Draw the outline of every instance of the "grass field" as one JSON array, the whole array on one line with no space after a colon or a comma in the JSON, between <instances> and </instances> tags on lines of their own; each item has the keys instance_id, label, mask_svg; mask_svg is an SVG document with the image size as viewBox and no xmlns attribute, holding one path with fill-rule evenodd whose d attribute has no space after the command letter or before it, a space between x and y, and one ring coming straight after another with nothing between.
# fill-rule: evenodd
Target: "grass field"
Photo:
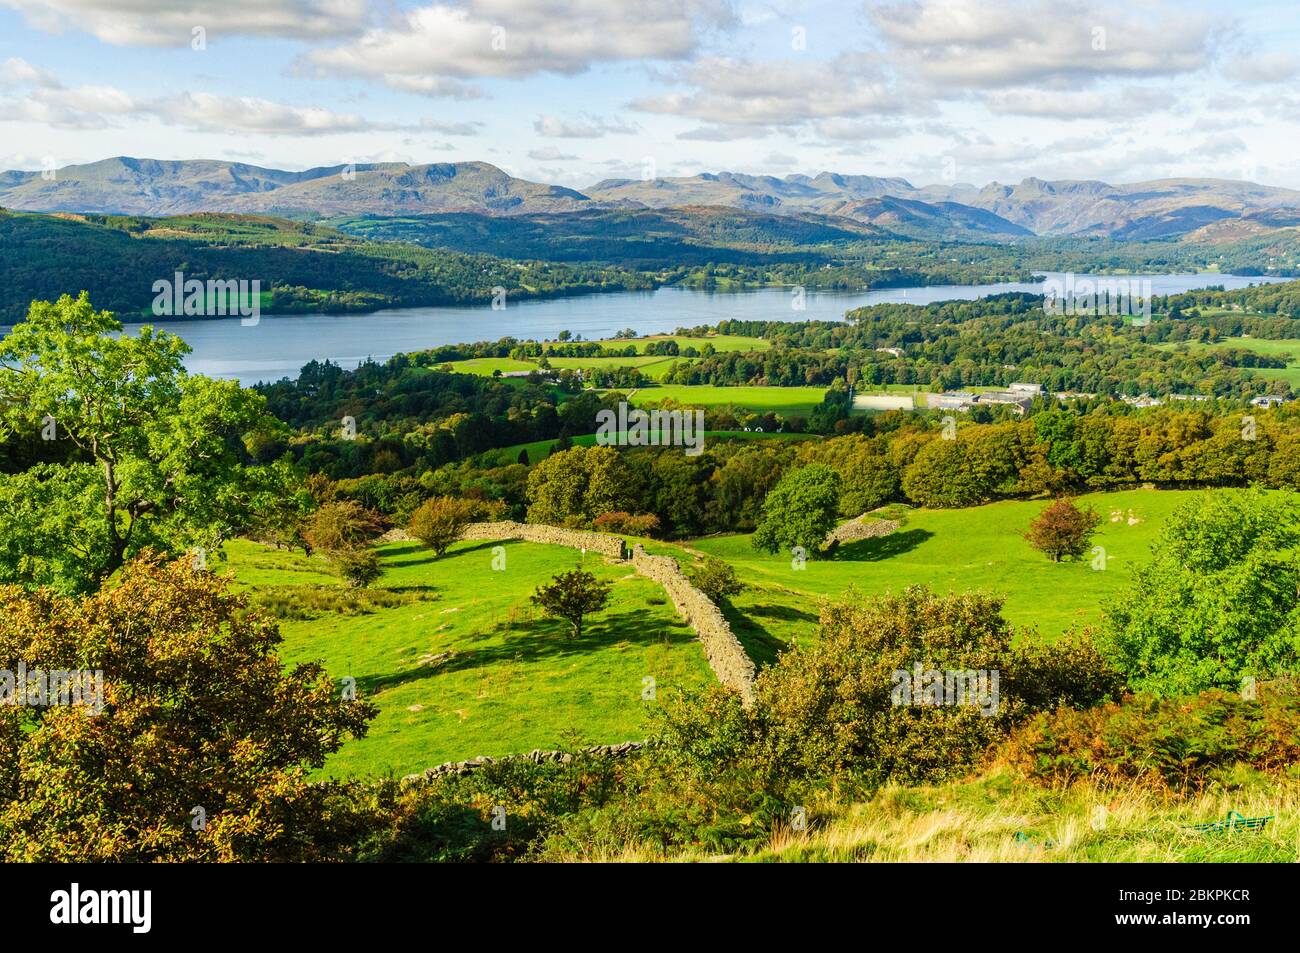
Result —
<instances>
[{"instance_id":1,"label":"grass field","mask_svg":"<svg viewBox=\"0 0 1300 953\"><path fill-rule=\"evenodd\" d=\"M670 399L686 404L707 408L729 408L746 409L760 414L772 412L788 416L807 416L822 400L827 388L810 386L785 387L686 385L664 385L637 390L631 402L639 406Z\"/></svg>"},{"instance_id":2,"label":"grass field","mask_svg":"<svg viewBox=\"0 0 1300 953\"><path fill-rule=\"evenodd\" d=\"M1091 569L1091 559L1055 564L1029 546L1021 535L1044 501L1006 501L963 510L910 510L906 525L891 535L841 546L831 560L807 560L805 569L795 570L789 554L771 555L753 550L748 534L693 540L689 547L721 558L733 565L748 587L726 611L738 636L759 664L770 662L789 643L809 640L815 635L819 599L842 597L850 588L866 594L897 590L911 584L924 584L939 592L981 590L1005 595L1005 617L1016 627L1035 627L1043 638L1054 639L1072 626L1099 622L1101 604L1122 586L1131 568L1145 562L1162 520L1194 491L1139 490L1082 496L1079 501L1096 509L1104 518L1094 543L1106 550L1106 570Z\"/></svg>"},{"instance_id":3,"label":"grass field","mask_svg":"<svg viewBox=\"0 0 1300 953\"><path fill-rule=\"evenodd\" d=\"M648 355L643 352L653 342L672 340L677 342L681 350L690 347L702 349L707 343L720 352L767 350L771 343L758 337L717 335L705 337L659 335L634 339L605 340L594 342L609 348L623 349L630 345L636 346L639 355L627 357L547 357L553 369L582 369L634 367L651 379L660 381L674 363L690 363L695 359L678 356ZM499 370L503 373L538 369L538 362L516 360L509 358L476 358L449 363L454 372L488 376Z\"/></svg>"},{"instance_id":4,"label":"grass field","mask_svg":"<svg viewBox=\"0 0 1300 953\"><path fill-rule=\"evenodd\" d=\"M354 615L333 611L308 620L282 621L282 657L287 661L322 660L333 678L356 677L358 693L375 701L381 709L366 738L349 742L325 767L327 776L402 775L447 761L558 747L572 730L586 743L608 743L644 737L643 678L652 677L658 690L709 684L713 679L700 646L657 584L589 554L585 568L615 583L609 607L592 618L581 640L571 639L567 625L539 615L527 600L537 586L583 559L577 551L562 547L503 541L507 570L492 571L493 543L463 543L441 559L414 543L394 543L381 547L384 576L375 588L420 600ZM225 571L246 587L339 587L324 561L236 540L227 545Z\"/></svg>"},{"instance_id":5,"label":"grass field","mask_svg":"<svg viewBox=\"0 0 1300 953\"><path fill-rule=\"evenodd\" d=\"M1287 368L1258 368L1253 370L1260 378L1285 381L1295 390L1300 391L1300 339L1270 339L1237 337L1223 339L1219 342L1209 345L1198 342L1165 343L1157 346L1167 350L1182 348L1195 352L1210 349L1222 349L1232 347L1266 355L1282 357L1288 360Z\"/></svg>"}]
</instances>

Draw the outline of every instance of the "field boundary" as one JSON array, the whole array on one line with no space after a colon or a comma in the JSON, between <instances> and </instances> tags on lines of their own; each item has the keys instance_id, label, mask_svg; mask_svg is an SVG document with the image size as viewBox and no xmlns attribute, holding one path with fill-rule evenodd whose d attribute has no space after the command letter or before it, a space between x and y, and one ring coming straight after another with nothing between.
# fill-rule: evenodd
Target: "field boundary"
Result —
<instances>
[{"instance_id":1,"label":"field boundary","mask_svg":"<svg viewBox=\"0 0 1300 953\"><path fill-rule=\"evenodd\" d=\"M638 752L646 746L646 741L626 741L619 743L593 746L581 749L577 752L555 750L545 751L537 749L530 752L506 755L494 758L484 756L462 761L445 762L416 773L405 775L401 780L404 785L423 783L450 776L466 776L477 770L497 763L515 761L526 761L536 764L551 762L570 763L576 754L581 754L618 759Z\"/></svg>"},{"instance_id":2,"label":"field boundary","mask_svg":"<svg viewBox=\"0 0 1300 953\"><path fill-rule=\"evenodd\" d=\"M720 684L738 691L745 705L752 703L756 667L717 606L701 591L692 584L672 556L651 556L639 542L631 550L630 561L638 573L660 584L671 598L678 612L692 629L704 647L706 659ZM524 541L590 550L621 561L630 560L624 538L610 534L568 529L542 524L527 524L510 521L470 523L461 533L461 540L519 539Z\"/></svg>"},{"instance_id":3,"label":"field boundary","mask_svg":"<svg viewBox=\"0 0 1300 953\"><path fill-rule=\"evenodd\" d=\"M747 654L719 609L707 596L690 582L673 557L650 555L639 542L632 549L631 561L639 573L661 584L672 599L678 611L696 633L705 648L706 658L720 683L739 692L746 707L754 701L753 687L756 671L755 663Z\"/></svg>"}]
</instances>

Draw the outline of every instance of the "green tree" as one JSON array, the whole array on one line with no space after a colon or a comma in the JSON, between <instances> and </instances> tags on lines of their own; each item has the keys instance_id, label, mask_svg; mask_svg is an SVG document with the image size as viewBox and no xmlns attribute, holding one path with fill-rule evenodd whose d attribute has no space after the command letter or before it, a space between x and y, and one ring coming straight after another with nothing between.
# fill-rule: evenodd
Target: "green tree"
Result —
<instances>
[{"instance_id":1,"label":"green tree","mask_svg":"<svg viewBox=\"0 0 1300 953\"><path fill-rule=\"evenodd\" d=\"M715 603L740 593L744 588L734 568L722 559L710 556L690 569L690 581L711 600Z\"/></svg>"},{"instance_id":2,"label":"green tree","mask_svg":"<svg viewBox=\"0 0 1300 953\"><path fill-rule=\"evenodd\" d=\"M264 398L232 382L187 375L181 361L188 348L180 338L147 327L131 337L109 313L95 311L86 294L33 304L26 318L0 342L0 435L43 432L69 446L63 461L42 463L19 474L0 476L0 522L6 527L0 546L0 580L35 582L68 591L90 591L146 546L175 552L194 545L216 546L221 539L251 522L255 506L290 490L282 484L291 472L250 465L245 436L281 426L264 412Z\"/></svg>"},{"instance_id":3,"label":"green tree","mask_svg":"<svg viewBox=\"0 0 1300 953\"><path fill-rule=\"evenodd\" d=\"M597 446L593 447L578 447L552 454L533 468L529 473L527 488L528 522L589 526L601 514L612 511L631 511L635 502L629 490L629 477L627 467L618 451L612 447Z\"/></svg>"},{"instance_id":4,"label":"green tree","mask_svg":"<svg viewBox=\"0 0 1300 953\"><path fill-rule=\"evenodd\" d=\"M1194 693L1211 688L1238 689L1244 676L1263 678L1294 670L1300 659L1300 561L1293 550L1300 542L1300 515L1293 501L1258 491L1221 490L1207 493L1182 504L1171 514L1153 548L1152 562L1137 569L1129 586L1105 609L1106 647L1134 689L1167 696Z\"/></svg>"},{"instance_id":5,"label":"green tree","mask_svg":"<svg viewBox=\"0 0 1300 953\"><path fill-rule=\"evenodd\" d=\"M801 546L810 556L818 553L826 537L834 528L837 521L840 481L838 474L825 465L816 464L793 469L782 478L764 500L761 517L752 539L752 546L770 553Z\"/></svg>"},{"instance_id":6,"label":"green tree","mask_svg":"<svg viewBox=\"0 0 1300 953\"><path fill-rule=\"evenodd\" d=\"M580 569L576 569L556 575L551 582L538 588L531 598L532 602L538 605L548 614L566 621L571 625L574 638L581 638L585 616L603 609L608 601L611 583L599 580L592 574Z\"/></svg>"}]
</instances>

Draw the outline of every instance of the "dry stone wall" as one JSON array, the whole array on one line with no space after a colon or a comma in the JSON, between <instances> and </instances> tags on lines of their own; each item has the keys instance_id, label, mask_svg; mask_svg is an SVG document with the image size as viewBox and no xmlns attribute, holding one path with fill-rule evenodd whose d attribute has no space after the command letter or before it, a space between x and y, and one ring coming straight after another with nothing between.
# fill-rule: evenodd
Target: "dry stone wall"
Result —
<instances>
[{"instance_id":1,"label":"dry stone wall","mask_svg":"<svg viewBox=\"0 0 1300 953\"><path fill-rule=\"evenodd\" d=\"M704 646L706 658L720 683L739 692L746 706L752 703L756 668L719 609L707 596L692 584L672 557L650 555L641 544L636 544L631 551L631 561L638 572L663 586L680 614L688 623ZM620 536L568 529L541 524L528 524L509 521L470 523L461 533L462 540L485 540L514 539L590 550L620 560L628 558L626 543Z\"/></svg>"},{"instance_id":2,"label":"dry stone wall","mask_svg":"<svg viewBox=\"0 0 1300 953\"><path fill-rule=\"evenodd\" d=\"M708 661L720 683L739 692L746 705L752 703L755 666L716 605L689 581L673 557L649 555L640 543L633 547L631 559L638 572L659 583L665 588L677 609L703 643Z\"/></svg>"},{"instance_id":3,"label":"dry stone wall","mask_svg":"<svg viewBox=\"0 0 1300 953\"><path fill-rule=\"evenodd\" d=\"M565 546L592 551L620 560L626 559L626 545L623 539L614 535L556 527L542 524L528 524L509 521L469 523L461 533L462 540L518 539L530 542Z\"/></svg>"},{"instance_id":4,"label":"dry stone wall","mask_svg":"<svg viewBox=\"0 0 1300 953\"><path fill-rule=\"evenodd\" d=\"M484 767L501 762L514 760L531 762L537 764L548 762L570 763L574 756L572 752L535 750L526 754L508 755L501 758L480 757L464 761L444 763L417 773L404 776L401 781L405 784L416 784L448 776L464 776ZM581 750L585 754L616 759L630 755L645 748L645 741L628 741L616 744L592 746Z\"/></svg>"},{"instance_id":5,"label":"dry stone wall","mask_svg":"<svg viewBox=\"0 0 1300 953\"><path fill-rule=\"evenodd\" d=\"M846 543L888 535L900 528L902 524L898 521L877 519L867 514L837 526L826 538L823 546Z\"/></svg>"}]
</instances>

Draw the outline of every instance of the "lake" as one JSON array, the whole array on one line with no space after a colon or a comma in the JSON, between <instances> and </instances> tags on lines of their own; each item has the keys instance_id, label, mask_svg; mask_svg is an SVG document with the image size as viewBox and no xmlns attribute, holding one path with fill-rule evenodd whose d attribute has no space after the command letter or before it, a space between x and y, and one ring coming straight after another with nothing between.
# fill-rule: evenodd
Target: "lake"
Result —
<instances>
[{"instance_id":1,"label":"lake","mask_svg":"<svg viewBox=\"0 0 1300 953\"><path fill-rule=\"evenodd\" d=\"M489 306L405 308L358 314L264 315L256 325L242 326L238 318L150 322L184 338L193 350L185 362L190 371L218 378L234 378L245 384L296 376L307 361L328 359L350 369L370 357L381 362L397 353L415 351L445 344L493 340L508 336L523 339L552 339L563 329L588 339L606 338L628 327L640 334L661 333L733 319L770 321L841 320L848 309L885 302L924 304L945 300L969 300L1006 292L1042 293L1042 285L1030 283L1006 283L983 285L947 285L886 289L854 293L807 293L803 310L795 310L792 290L776 288L734 293L719 293L669 287L650 292L623 292L556 299L508 302L506 309L493 311ZM1128 276L1137 280L1150 280L1152 293L1162 295L1218 285L1233 289L1280 279L1210 274ZM130 333L142 325L127 324ZM1047 279L1064 276L1048 272Z\"/></svg>"}]
</instances>

